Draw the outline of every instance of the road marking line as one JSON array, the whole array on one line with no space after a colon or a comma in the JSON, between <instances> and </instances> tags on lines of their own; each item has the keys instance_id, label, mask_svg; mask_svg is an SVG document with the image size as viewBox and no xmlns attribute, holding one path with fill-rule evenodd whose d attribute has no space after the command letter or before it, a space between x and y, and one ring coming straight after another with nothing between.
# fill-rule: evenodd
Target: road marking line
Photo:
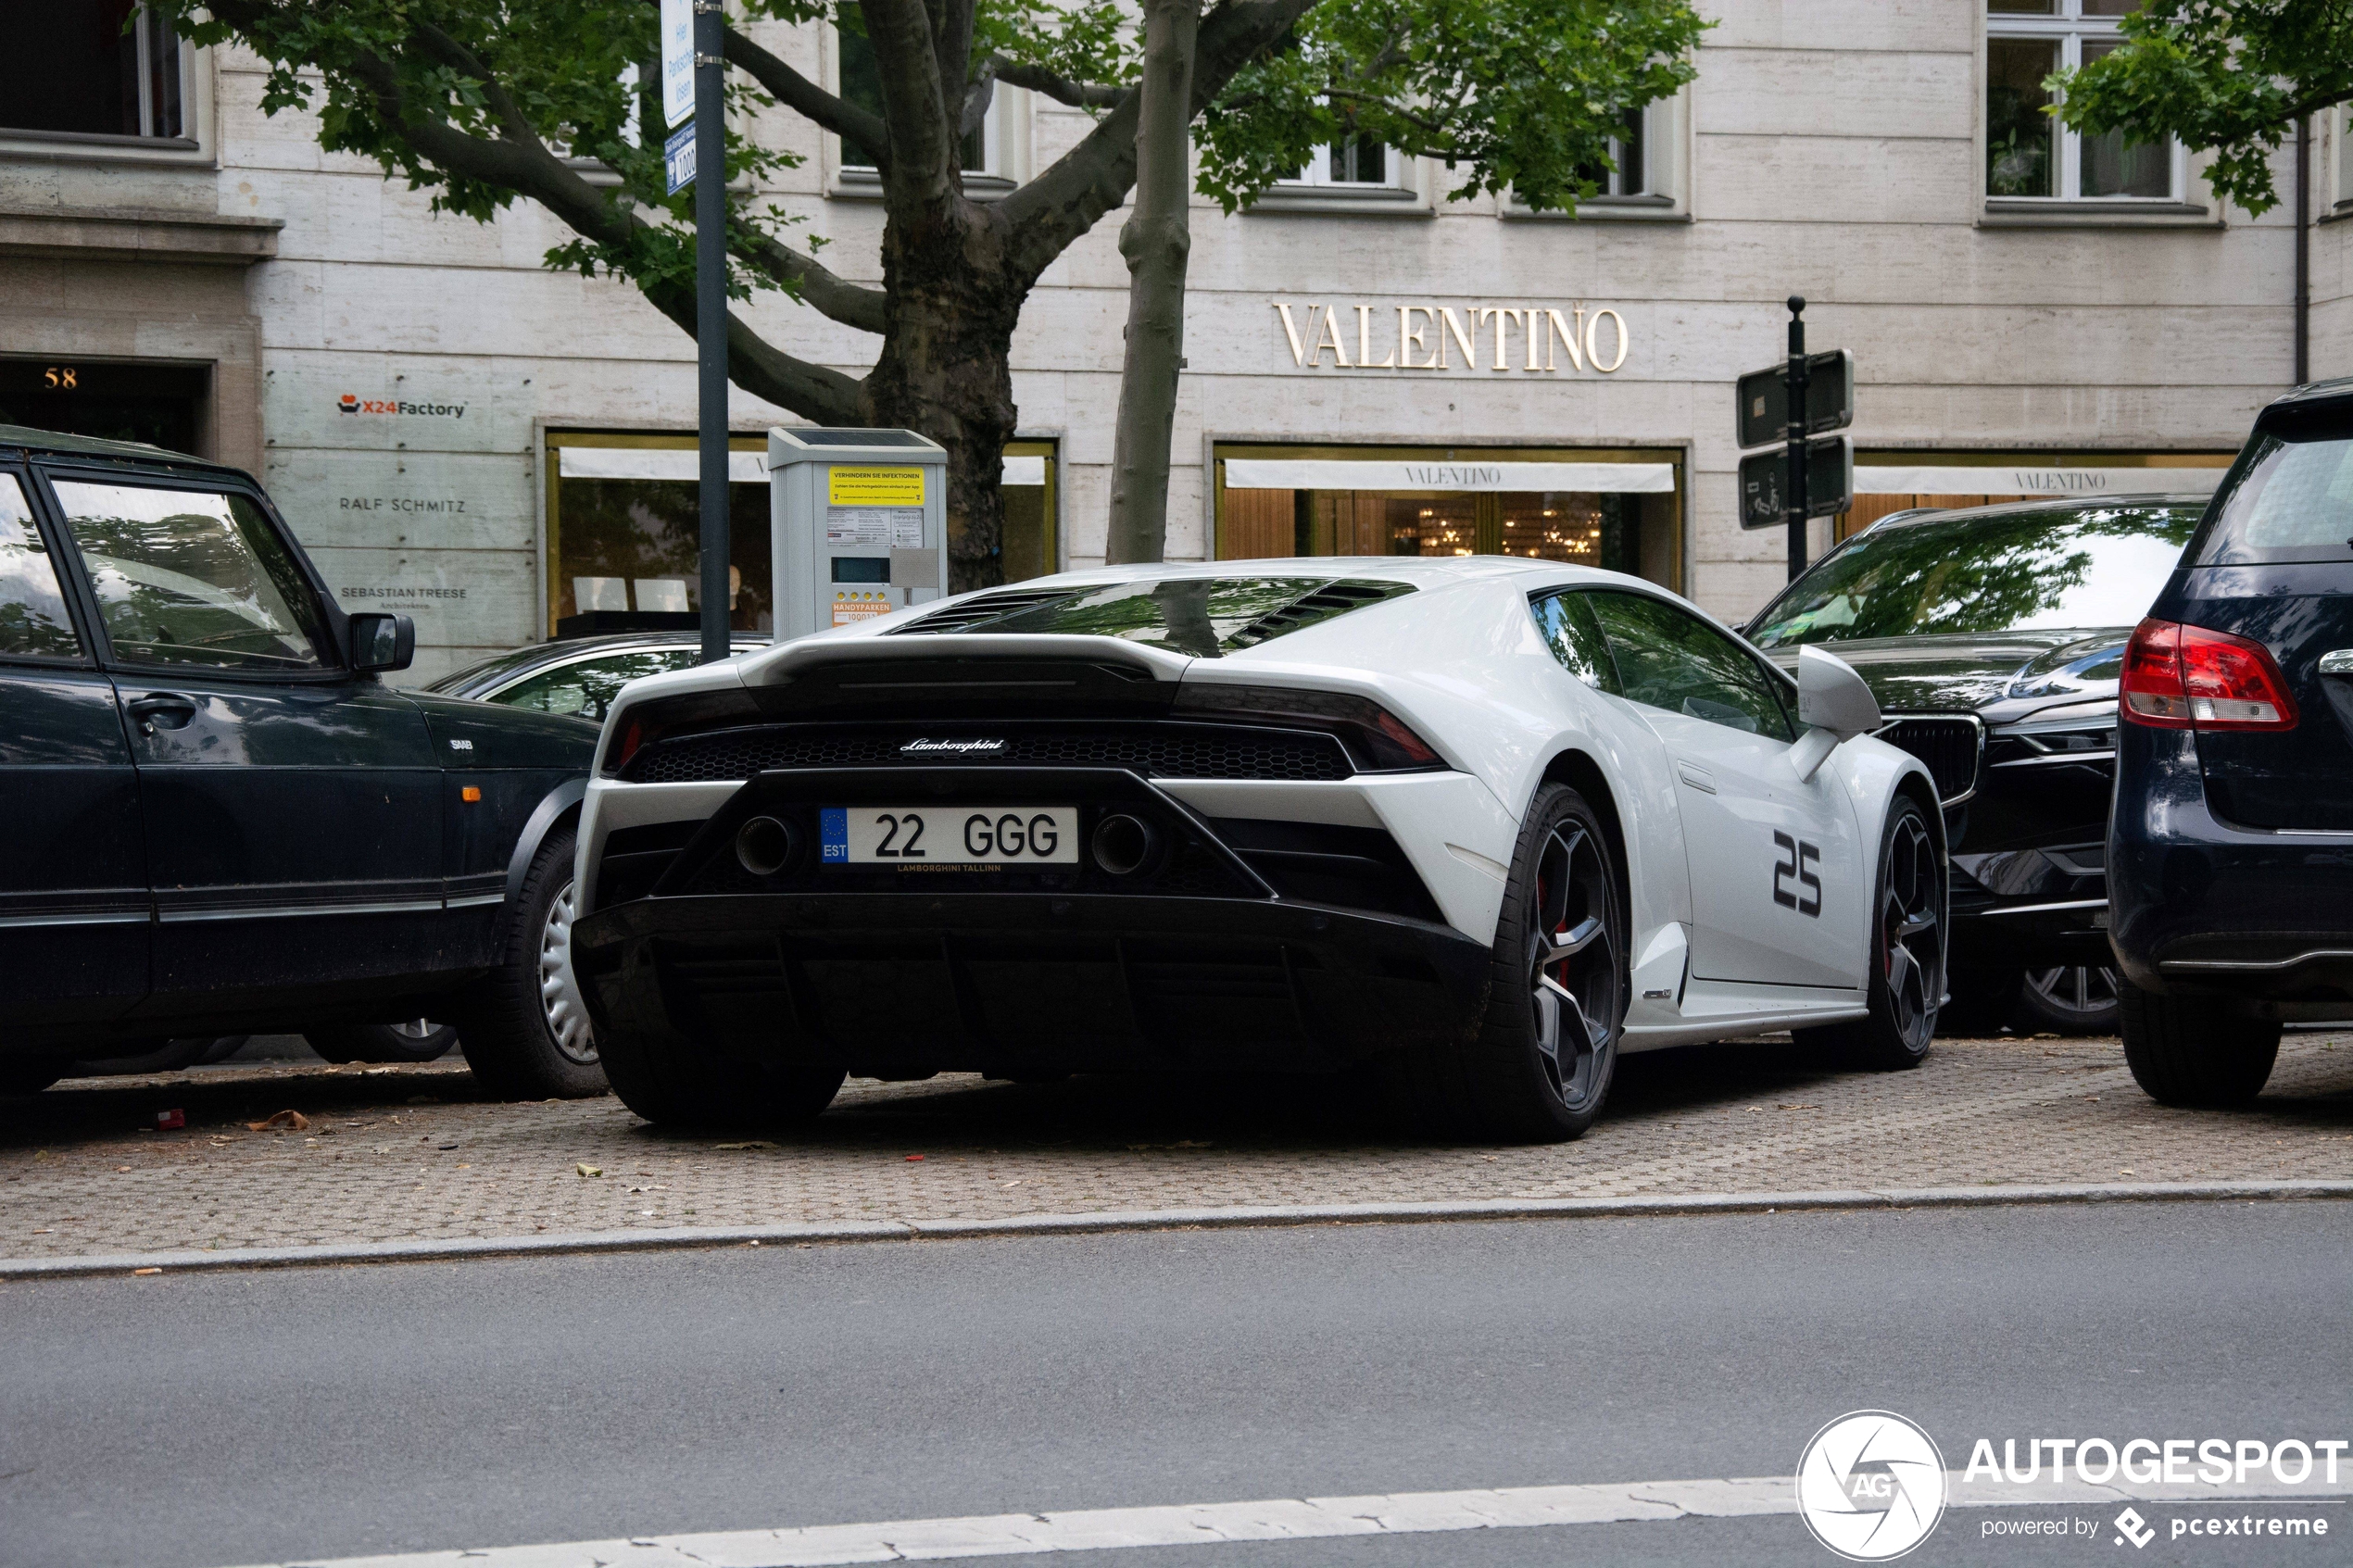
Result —
<instances>
[{"instance_id":1,"label":"road marking line","mask_svg":"<svg viewBox=\"0 0 2353 1568\"><path fill-rule=\"evenodd\" d=\"M669 1536L298 1562L268 1568L831 1568L836 1565L1239 1542L1787 1514L1797 1512L1794 1478L1783 1476L1593 1484L940 1518ZM2198 1503L2321 1497L2319 1486L2240 1488L2191 1486L1969 1486L1948 1474L1949 1508L2032 1504L2114 1504L2134 1499Z\"/></svg>"}]
</instances>

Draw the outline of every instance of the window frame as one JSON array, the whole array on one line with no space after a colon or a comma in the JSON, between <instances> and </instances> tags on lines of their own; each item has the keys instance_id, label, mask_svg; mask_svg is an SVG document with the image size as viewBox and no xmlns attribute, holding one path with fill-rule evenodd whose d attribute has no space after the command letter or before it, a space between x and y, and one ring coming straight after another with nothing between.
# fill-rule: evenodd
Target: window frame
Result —
<instances>
[{"instance_id":1,"label":"window frame","mask_svg":"<svg viewBox=\"0 0 2353 1568\"><path fill-rule=\"evenodd\" d=\"M1683 84L1677 92L1642 106L1644 168L1642 191L1614 194L1604 192L1579 202L1574 213L1529 208L1515 193L1506 193L1498 205L1498 217L1516 221L1534 220L1685 223L1693 221L1689 201L1692 83Z\"/></svg>"},{"instance_id":2,"label":"window frame","mask_svg":"<svg viewBox=\"0 0 2353 1568\"><path fill-rule=\"evenodd\" d=\"M214 50L198 48L182 36L177 40L182 108L182 134L173 137L38 130L0 125L0 159L26 159L207 168L217 166ZM145 95L146 72L142 71L142 97ZM146 47L144 28L139 34L142 51ZM143 15L149 10L144 0L138 8Z\"/></svg>"},{"instance_id":3,"label":"window frame","mask_svg":"<svg viewBox=\"0 0 2353 1568\"><path fill-rule=\"evenodd\" d=\"M93 669L96 667L94 617L82 593L75 558L69 548L59 546L58 530L44 503L44 497L28 467L20 465L0 466L0 484L14 483L28 512L31 529L47 556L78 650L71 656L10 652L0 648L0 666L26 665L50 669Z\"/></svg>"},{"instance_id":4,"label":"window frame","mask_svg":"<svg viewBox=\"0 0 2353 1568\"><path fill-rule=\"evenodd\" d=\"M2047 16L1991 11L1985 0L1978 0L1981 38L1975 113L1978 123L1978 179L1988 211L2034 212L2066 208L2088 211L2178 211L2193 206L2186 197L2191 171L2188 154L2177 138L2167 138L2169 186L2166 195L2109 194L2086 196L2081 190L2083 135L2062 123L2053 121L2054 191L2045 195L1997 194L1990 187L1991 104L1990 45L2002 42L2056 43L2059 47L2056 69L2080 69L2083 44L2120 40L2118 17L2085 16L2082 0L2052 0L2055 11Z\"/></svg>"},{"instance_id":5,"label":"window frame","mask_svg":"<svg viewBox=\"0 0 2353 1568\"><path fill-rule=\"evenodd\" d=\"M998 81L979 132L984 160L980 169L962 170L965 195L972 200L989 203L1009 194L1026 180L1030 96L1026 91ZM880 201L884 194L877 166L850 159L844 139L828 130L823 136L827 169L826 194L834 198ZM821 78L824 90L838 96L842 92L842 60L837 22L819 25Z\"/></svg>"},{"instance_id":6,"label":"window frame","mask_svg":"<svg viewBox=\"0 0 2353 1568\"><path fill-rule=\"evenodd\" d=\"M332 593L264 491L241 475L175 472L82 463L62 458L31 465L39 491L35 512L46 511L51 538L66 544L65 570L71 579L69 596L83 623L83 639L100 669L174 673L187 680L247 682L258 684L335 684L349 681L345 617L334 604ZM321 662L312 670L268 669L148 662L122 656L115 646L78 542L73 538L63 503L54 488L57 482L132 486L214 495L237 495L253 503L285 551L299 581L308 589L318 629L302 628L317 646Z\"/></svg>"}]
</instances>

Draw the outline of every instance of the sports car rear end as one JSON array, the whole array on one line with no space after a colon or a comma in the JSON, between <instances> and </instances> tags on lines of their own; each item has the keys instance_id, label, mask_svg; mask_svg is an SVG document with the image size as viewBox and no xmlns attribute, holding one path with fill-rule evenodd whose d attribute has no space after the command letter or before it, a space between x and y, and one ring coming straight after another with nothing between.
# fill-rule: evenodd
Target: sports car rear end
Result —
<instances>
[{"instance_id":1,"label":"sports car rear end","mask_svg":"<svg viewBox=\"0 0 2353 1568\"><path fill-rule=\"evenodd\" d=\"M1235 656L1280 636L1410 596L1412 584L1375 580L1206 578L1008 590L955 602L874 634L814 638L765 656L749 678L702 671L635 687L610 721L590 797L573 958L601 1038L623 1033L666 1055L828 1067L889 1078L971 1069L1010 1077L1106 1066L1336 1066L1364 1053L1455 1038L1478 1013L1490 948L1474 936L1481 904L1428 871L1442 844L1400 842L1399 823L1458 821L1482 843L1509 822L1480 783L1455 770L1355 672L1320 667L1261 681Z\"/></svg>"}]
</instances>

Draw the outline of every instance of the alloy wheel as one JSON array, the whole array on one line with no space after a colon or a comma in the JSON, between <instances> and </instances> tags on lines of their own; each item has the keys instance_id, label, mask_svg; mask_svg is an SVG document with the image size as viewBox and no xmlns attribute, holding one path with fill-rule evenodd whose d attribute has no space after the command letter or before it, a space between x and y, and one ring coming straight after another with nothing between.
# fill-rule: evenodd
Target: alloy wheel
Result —
<instances>
[{"instance_id":1,"label":"alloy wheel","mask_svg":"<svg viewBox=\"0 0 2353 1568\"><path fill-rule=\"evenodd\" d=\"M1528 962L1537 1048L1551 1086L1569 1110L1580 1110L1605 1084L1624 1010L1624 979L1613 933L1614 888L1599 843L1582 824L1567 820L1552 828L1537 861L1535 916L1528 937Z\"/></svg>"},{"instance_id":2,"label":"alloy wheel","mask_svg":"<svg viewBox=\"0 0 2353 1568\"><path fill-rule=\"evenodd\" d=\"M1944 904L1942 867L1924 821L1914 811L1901 815L1889 837L1881 880L1884 893L1881 919L1884 977L1893 1019L1906 1047L1916 1051L1926 1049L1944 987L1941 916Z\"/></svg>"},{"instance_id":3,"label":"alloy wheel","mask_svg":"<svg viewBox=\"0 0 2353 1568\"><path fill-rule=\"evenodd\" d=\"M546 1026L560 1053L574 1063L590 1066L599 1060L590 1024L569 957L569 936L574 911L574 884L569 881L555 894L543 927L538 961L541 1004Z\"/></svg>"},{"instance_id":4,"label":"alloy wheel","mask_svg":"<svg viewBox=\"0 0 2353 1568\"><path fill-rule=\"evenodd\" d=\"M2111 966L2081 964L2028 969L2022 982L2033 999L2034 1011L2064 1027L2076 1027L2090 1033L2104 1033L2115 1028L2120 1002L2120 976Z\"/></svg>"}]
</instances>

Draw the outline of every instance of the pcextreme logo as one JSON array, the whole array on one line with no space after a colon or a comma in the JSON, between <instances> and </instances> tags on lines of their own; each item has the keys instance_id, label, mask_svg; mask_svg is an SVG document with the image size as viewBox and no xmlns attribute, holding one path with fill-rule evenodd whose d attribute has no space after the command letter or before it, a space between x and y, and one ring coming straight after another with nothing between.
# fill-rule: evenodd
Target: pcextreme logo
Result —
<instances>
[{"instance_id":1,"label":"pcextreme logo","mask_svg":"<svg viewBox=\"0 0 2353 1568\"><path fill-rule=\"evenodd\" d=\"M1796 1475L1798 1509L1810 1532L1831 1551L1850 1561L1872 1562L1893 1560L1913 1549L1933 1531L1946 1505L1946 1475L1939 1450L1925 1430L1903 1416L1881 1411L1858 1411L1836 1419L1818 1431L1806 1447Z\"/></svg>"},{"instance_id":2,"label":"pcextreme logo","mask_svg":"<svg viewBox=\"0 0 2353 1568\"><path fill-rule=\"evenodd\" d=\"M466 404L423 403L396 399L371 399L346 393L337 397L336 408L341 413L348 415L397 415L462 419Z\"/></svg>"}]
</instances>

